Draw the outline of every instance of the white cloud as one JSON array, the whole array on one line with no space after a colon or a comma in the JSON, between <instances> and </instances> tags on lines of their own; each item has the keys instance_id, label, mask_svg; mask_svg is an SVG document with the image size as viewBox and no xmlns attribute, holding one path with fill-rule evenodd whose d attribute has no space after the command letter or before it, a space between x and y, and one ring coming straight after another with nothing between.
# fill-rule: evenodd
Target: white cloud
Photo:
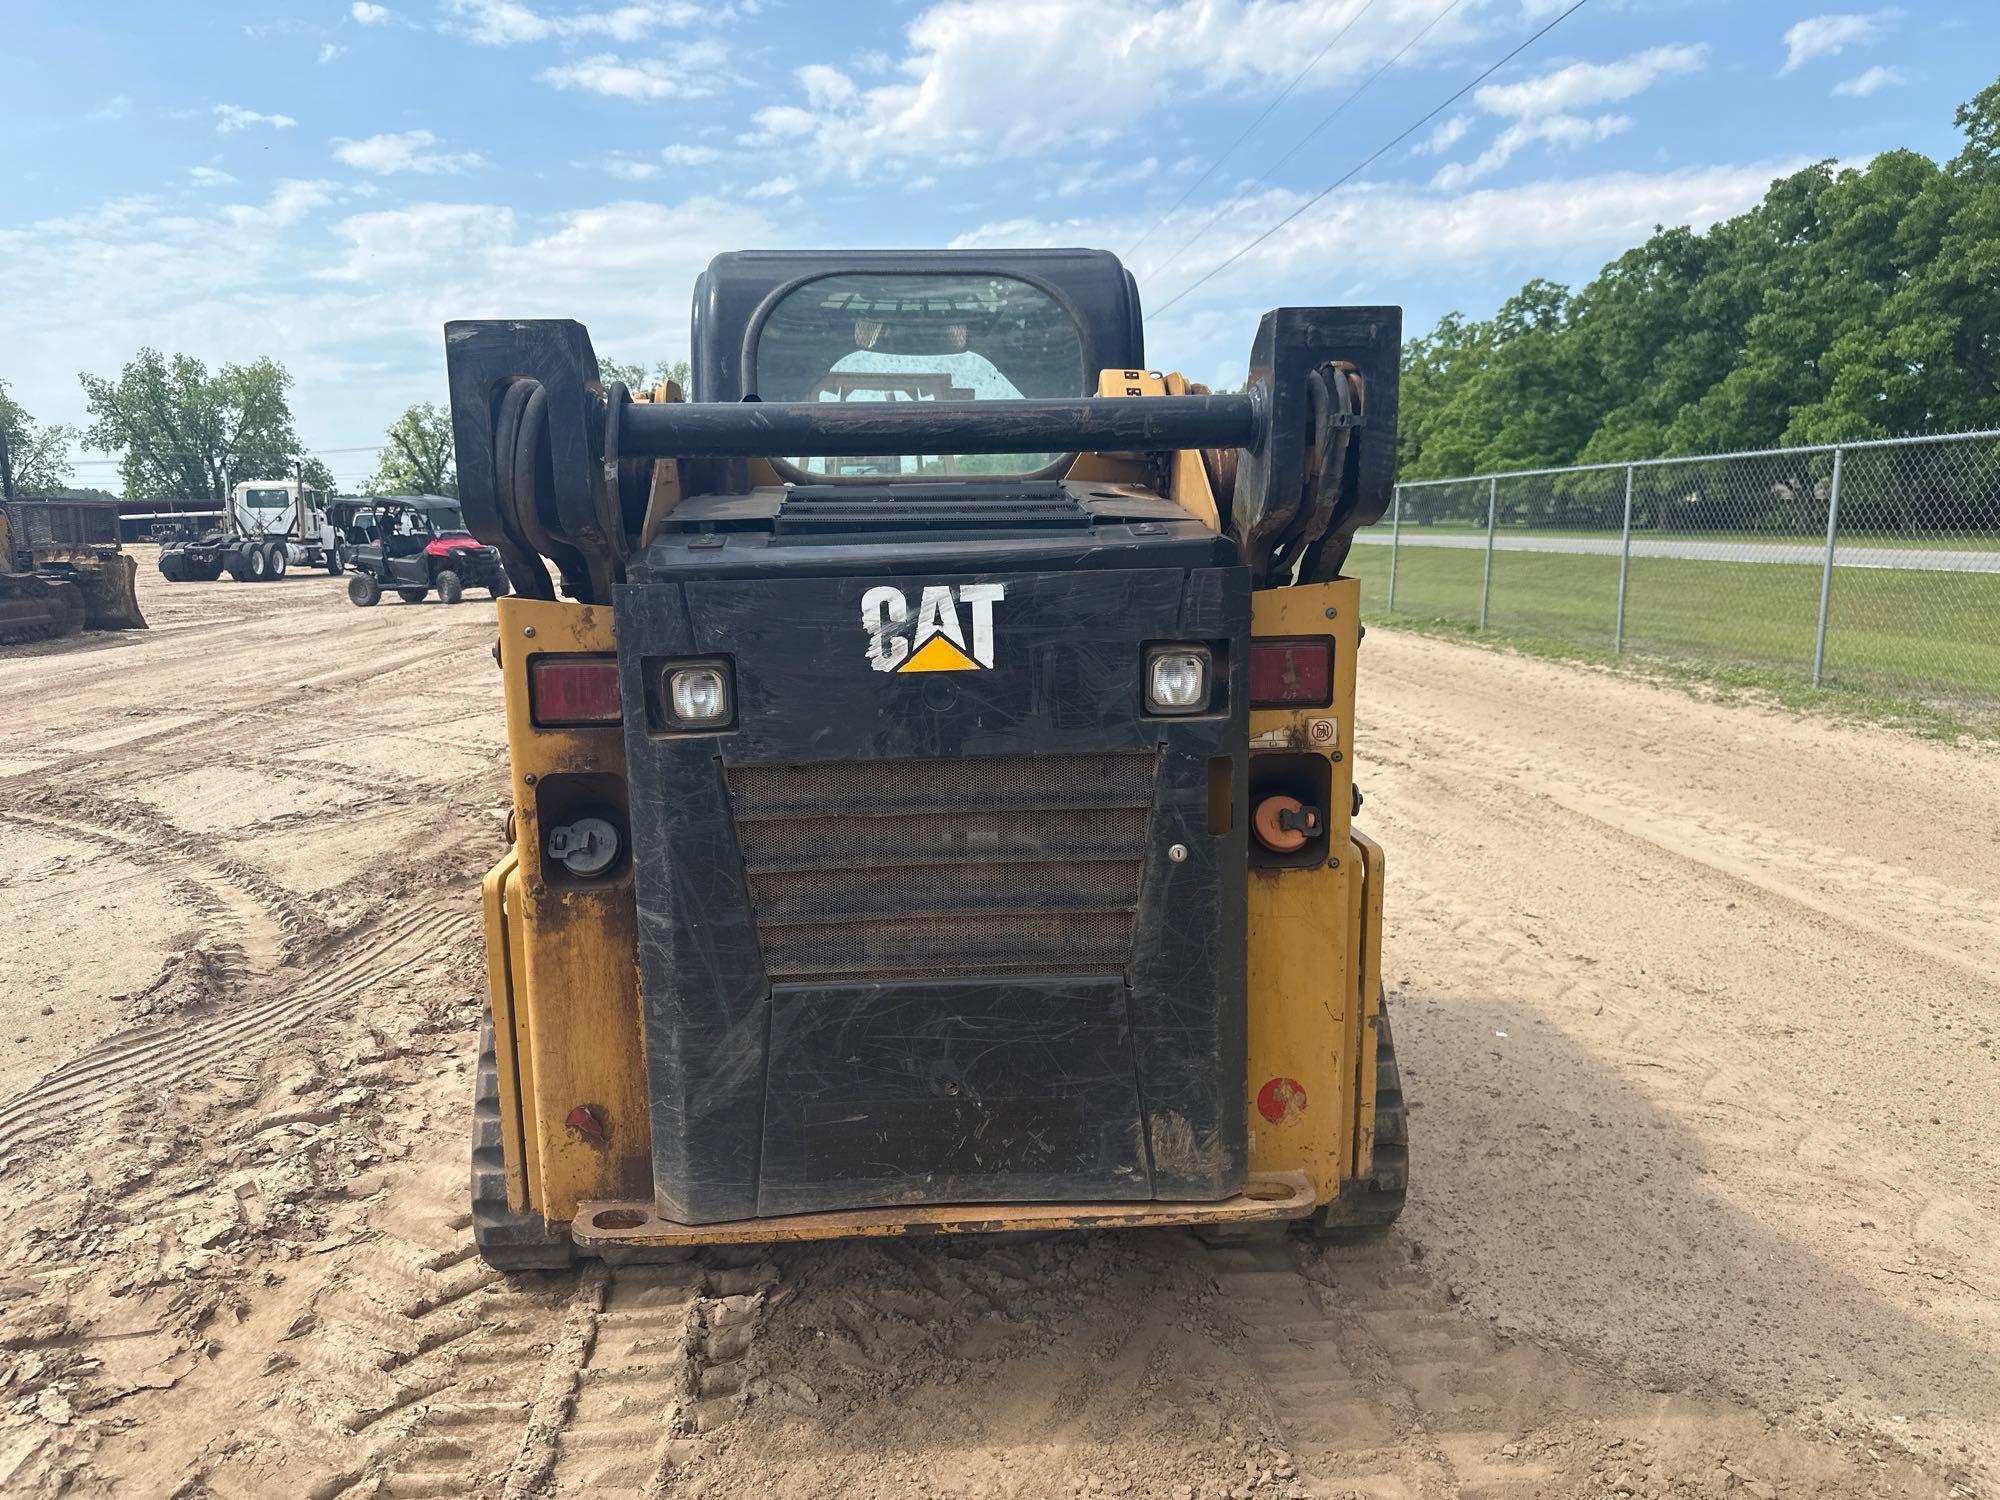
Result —
<instances>
[{"instance_id":1,"label":"white cloud","mask_svg":"<svg viewBox=\"0 0 2000 1500\"><path fill-rule=\"evenodd\" d=\"M330 41L321 42L317 57L318 64L324 65L333 62L346 53L346 48Z\"/></svg>"},{"instance_id":2,"label":"white cloud","mask_svg":"<svg viewBox=\"0 0 2000 1500\"><path fill-rule=\"evenodd\" d=\"M1412 148L1413 154L1441 154L1449 150L1465 137L1471 127L1471 118L1465 115L1453 115L1437 123L1425 139Z\"/></svg>"},{"instance_id":3,"label":"white cloud","mask_svg":"<svg viewBox=\"0 0 2000 1500\"><path fill-rule=\"evenodd\" d=\"M1101 162L1092 161L1063 177L1056 189L1057 196L1072 197L1088 192L1100 192L1133 185L1147 180L1157 173L1159 165L1158 159L1150 156L1122 168L1106 169Z\"/></svg>"},{"instance_id":4,"label":"white cloud","mask_svg":"<svg viewBox=\"0 0 2000 1500\"><path fill-rule=\"evenodd\" d=\"M1788 57L1780 73L1790 73L1815 57L1837 55L1848 47L1872 39L1880 32L1882 19L1881 15L1843 14L1826 14L1800 21L1789 28L1784 34Z\"/></svg>"},{"instance_id":5,"label":"white cloud","mask_svg":"<svg viewBox=\"0 0 2000 1500\"><path fill-rule=\"evenodd\" d=\"M383 25L390 20L392 14L388 7L365 0L353 0L349 13L351 17L356 23L366 26Z\"/></svg>"},{"instance_id":6,"label":"white cloud","mask_svg":"<svg viewBox=\"0 0 2000 1500\"><path fill-rule=\"evenodd\" d=\"M598 163L600 169L623 180L632 181L650 180L660 175L661 169L658 164L622 156L611 156Z\"/></svg>"},{"instance_id":7,"label":"white cloud","mask_svg":"<svg viewBox=\"0 0 2000 1500\"><path fill-rule=\"evenodd\" d=\"M794 177L780 176L760 182L747 190L746 196L759 199L777 198L788 196L798 189L799 183Z\"/></svg>"},{"instance_id":8,"label":"white cloud","mask_svg":"<svg viewBox=\"0 0 2000 1500\"><path fill-rule=\"evenodd\" d=\"M836 107L850 102L858 92L851 79L837 69L823 64L811 64L797 69L796 75L806 92L809 103L816 108Z\"/></svg>"},{"instance_id":9,"label":"white cloud","mask_svg":"<svg viewBox=\"0 0 2000 1500\"><path fill-rule=\"evenodd\" d=\"M1574 150L1627 131L1634 122L1623 114L1582 115L1574 112L1604 102L1630 99L1664 76L1696 72L1705 66L1709 49L1704 45L1675 45L1652 48L1609 63L1574 63L1513 83L1480 87L1473 96L1479 110L1511 121L1473 161L1444 165L1432 179L1433 187L1454 192L1499 169L1523 148L1536 143ZM1471 122L1461 115L1440 123L1417 150L1442 154L1467 135Z\"/></svg>"},{"instance_id":10,"label":"white cloud","mask_svg":"<svg viewBox=\"0 0 2000 1500\"><path fill-rule=\"evenodd\" d=\"M612 53L600 54L543 70L538 77L558 89L578 89L610 97L644 100L678 97L702 97L714 88L704 72L722 60L721 48L698 42L677 50L673 63L651 58L625 60Z\"/></svg>"},{"instance_id":11,"label":"white cloud","mask_svg":"<svg viewBox=\"0 0 2000 1500\"><path fill-rule=\"evenodd\" d=\"M1775 178L1796 169L1803 161L1709 167L1656 174L1618 172L1573 178L1556 178L1446 197L1402 184L1361 184L1341 189L1213 282L1191 302L1234 301L1244 287L1254 287L1263 307L1278 301L1351 300L1354 280L1378 276L1386 286L1430 274L1485 270L1551 274L1568 265L1586 269L1648 237L1657 225L1707 226L1755 205ZM950 242L954 248L1013 245L1129 244L1150 222L1136 212L1130 215L1060 220L1019 219L987 224ZM1300 206L1305 194L1272 190L1242 207L1242 224L1265 226ZM1146 290L1155 304L1209 267L1205 262L1183 264L1160 274ZM1191 204L1159 231L1168 241L1207 218L1208 210ZM1216 259L1235 246L1226 240L1213 247Z\"/></svg>"},{"instance_id":12,"label":"white cloud","mask_svg":"<svg viewBox=\"0 0 2000 1500\"><path fill-rule=\"evenodd\" d=\"M1516 122L1501 132L1482 154L1469 163L1451 163L1440 169L1431 184L1442 191L1455 191L1498 169L1524 146L1538 142L1574 150L1627 131L1633 123L1629 116L1605 115L1590 119L1568 114L1557 114Z\"/></svg>"},{"instance_id":13,"label":"white cloud","mask_svg":"<svg viewBox=\"0 0 2000 1500\"><path fill-rule=\"evenodd\" d=\"M703 165L716 161L721 155L720 151L713 147L681 144L674 144L663 148L660 154L663 161L669 166L685 168Z\"/></svg>"},{"instance_id":14,"label":"white cloud","mask_svg":"<svg viewBox=\"0 0 2000 1500\"><path fill-rule=\"evenodd\" d=\"M195 166L188 169L189 175L197 185L204 187L215 187L233 183L237 180L229 173L220 169L208 166Z\"/></svg>"},{"instance_id":15,"label":"white cloud","mask_svg":"<svg viewBox=\"0 0 2000 1500\"><path fill-rule=\"evenodd\" d=\"M395 413L410 402L441 399L441 329L452 317L581 317L598 333L669 354L687 349L687 288L714 252L751 243L783 243L781 229L751 205L705 198L673 205L612 203L586 212L530 219L498 204L421 204L322 223L328 207L348 192L334 183L287 181L256 202L186 208L167 195L117 198L72 215L26 224L0 215L0 264L7 265L9 297L0 312L0 333L15 391L46 422L87 420L75 371L116 372L142 342L198 356L211 366L276 353L300 383L291 396L310 447L374 442ZM143 256L146 276L119 275ZM659 286L679 286L682 296L652 296Z\"/></svg>"},{"instance_id":16,"label":"white cloud","mask_svg":"<svg viewBox=\"0 0 2000 1500\"><path fill-rule=\"evenodd\" d=\"M1832 92L1837 95L1855 97L1867 97L1883 88L1902 85L1908 81L1900 70L1892 66L1875 65L1858 75L1836 84Z\"/></svg>"},{"instance_id":17,"label":"white cloud","mask_svg":"<svg viewBox=\"0 0 2000 1500\"><path fill-rule=\"evenodd\" d=\"M288 227L300 221L312 211L333 202L333 184L323 180L285 179L278 183L266 203L260 206L240 204L227 205L221 211L223 217L234 229L268 231Z\"/></svg>"},{"instance_id":18,"label":"white cloud","mask_svg":"<svg viewBox=\"0 0 2000 1500\"><path fill-rule=\"evenodd\" d=\"M230 133L243 130L255 125L265 125L279 129L292 128L298 123L294 118L281 114L266 114L229 104L214 105L213 113L218 121L216 128L221 133Z\"/></svg>"},{"instance_id":19,"label":"white cloud","mask_svg":"<svg viewBox=\"0 0 2000 1500\"><path fill-rule=\"evenodd\" d=\"M1636 96L1662 76L1700 71L1705 65L1709 49L1704 45L1677 45L1653 48L1607 64L1575 63L1518 83L1483 86L1475 92L1475 102L1487 113L1518 118L1531 118L1565 112Z\"/></svg>"},{"instance_id":20,"label":"white cloud","mask_svg":"<svg viewBox=\"0 0 2000 1500\"><path fill-rule=\"evenodd\" d=\"M424 174L457 173L483 165L483 158L476 152L451 153L434 150L441 142L431 131L420 129L401 133L385 133L358 140L335 137L334 157L345 165L380 175L408 171Z\"/></svg>"},{"instance_id":21,"label":"white cloud","mask_svg":"<svg viewBox=\"0 0 2000 1500\"><path fill-rule=\"evenodd\" d=\"M454 259L479 256L491 245L505 243L513 237L515 221L512 209L497 205L419 204L401 209L377 211L351 216L333 226L333 236L346 247L341 260L318 271L318 278L325 281L384 284L411 273L431 272Z\"/></svg>"},{"instance_id":22,"label":"white cloud","mask_svg":"<svg viewBox=\"0 0 2000 1500\"><path fill-rule=\"evenodd\" d=\"M453 29L461 30L473 40L484 45L502 46L541 40L554 32L551 23L527 6L511 0L452 0L447 9L459 22Z\"/></svg>"},{"instance_id":23,"label":"white cloud","mask_svg":"<svg viewBox=\"0 0 2000 1500\"><path fill-rule=\"evenodd\" d=\"M835 97L803 77L818 167L859 175L882 159L979 162L1035 155L1054 146L1102 145L1140 126L1143 111L1107 111L1103 106L1104 80L1116 78L1121 97L1159 100L1234 86L1260 88L1290 80L1300 64L1353 22L1351 31L1306 82L1312 90L1349 87L1408 43L1414 23L1438 22L1404 63L1427 63L1437 50L1479 35L1473 7L1447 6L1446 0L1405 0L1369 7L1366 0L1098 0L1088 5L1055 0L942 0L919 13L906 29L904 55L890 62L883 82ZM854 67L871 74L878 59L862 57Z\"/></svg>"},{"instance_id":24,"label":"white cloud","mask_svg":"<svg viewBox=\"0 0 2000 1500\"><path fill-rule=\"evenodd\" d=\"M129 113L132 101L127 95L119 94L113 96L102 105L89 113L88 118L94 121L115 121L125 118Z\"/></svg>"},{"instance_id":25,"label":"white cloud","mask_svg":"<svg viewBox=\"0 0 2000 1500\"><path fill-rule=\"evenodd\" d=\"M682 29L706 17L703 8L689 0L634 0L607 10L564 15L547 15L518 0L448 0L446 29L458 32L483 45L504 46L535 42L552 37L600 36L622 44L640 40L662 29ZM714 18L727 18L727 7Z\"/></svg>"},{"instance_id":26,"label":"white cloud","mask_svg":"<svg viewBox=\"0 0 2000 1500\"><path fill-rule=\"evenodd\" d=\"M765 144L776 140L791 139L810 135L820 127L820 118L810 111L794 106L771 106L756 111L752 118L758 129L739 138L744 144Z\"/></svg>"}]
</instances>

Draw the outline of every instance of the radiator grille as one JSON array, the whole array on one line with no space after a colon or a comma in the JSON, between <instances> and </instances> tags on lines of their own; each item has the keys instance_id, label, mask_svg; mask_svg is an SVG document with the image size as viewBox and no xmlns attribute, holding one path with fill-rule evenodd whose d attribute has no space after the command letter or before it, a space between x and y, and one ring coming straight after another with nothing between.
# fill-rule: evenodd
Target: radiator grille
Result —
<instances>
[{"instance_id":1,"label":"radiator grille","mask_svg":"<svg viewBox=\"0 0 2000 1500\"><path fill-rule=\"evenodd\" d=\"M767 970L779 982L831 979L857 981L946 975L1121 972L1129 960L1143 849L1157 766L1152 754L1105 755L739 767L728 771L731 800Z\"/></svg>"}]
</instances>

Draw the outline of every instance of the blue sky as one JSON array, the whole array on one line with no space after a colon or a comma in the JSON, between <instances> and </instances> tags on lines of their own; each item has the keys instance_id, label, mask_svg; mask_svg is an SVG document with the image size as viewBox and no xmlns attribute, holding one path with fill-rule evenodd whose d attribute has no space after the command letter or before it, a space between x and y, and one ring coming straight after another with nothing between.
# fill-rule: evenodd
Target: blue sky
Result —
<instances>
[{"instance_id":1,"label":"blue sky","mask_svg":"<svg viewBox=\"0 0 2000 1500\"><path fill-rule=\"evenodd\" d=\"M1531 275L1576 282L1661 222L1703 225L1753 204L1773 176L1819 157L1855 162L1902 145L1945 157L1957 149L1951 110L2000 73L2000 10L1989 0L1924 0L1920 8L1829 10L1814 0L1592 0L1497 74L1251 253L1182 297L1188 285L1429 111L1564 9L1568 0L968 0L871 5L769 0L429 0L63 5L16 0L5 23L9 96L0 117L0 378L41 421L82 421L78 370L111 374L142 344L222 362L271 353L289 366L301 435L351 484L367 473L384 427L407 402L442 398L441 323L454 316L576 316L615 359L681 357L693 276L716 250L753 246L1087 244L1119 250L1142 276L1151 360L1204 379L1237 380L1259 312L1281 303L1400 302L1414 331L1454 308L1481 316ZM78 480L109 480L113 468L84 454Z\"/></svg>"}]
</instances>

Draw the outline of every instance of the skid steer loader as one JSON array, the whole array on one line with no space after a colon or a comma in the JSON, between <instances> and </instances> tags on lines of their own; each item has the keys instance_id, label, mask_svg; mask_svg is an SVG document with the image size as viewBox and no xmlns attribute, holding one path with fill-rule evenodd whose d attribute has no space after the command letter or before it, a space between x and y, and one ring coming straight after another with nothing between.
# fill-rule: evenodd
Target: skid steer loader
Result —
<instances>
[{"instance_id":1,"label":"skid steer loader","mask_svg":"<svg viewBox=\"0 0 2000 1500\"><path fill-rule=\"evenodd\" d=\"M605 383L585 329L567 320L453 322L445 332L461 499L470 529L501 552L515 595L498 602L511 771L512 849L483 881L491 1008L475 1099L471 1208L480 1251L503 1269L679 1252L692 1245L870 1236L1301 1220L1332 1236L1386 1225L1404 1199L1407 1133L1379 972L1384 855L1352 822L1358 584L1339 575L1354 530L1383 512L1395 462L1399 308L1278 308L1260 322L1242 394L1213 394L1148 364L1134 279L1103 251L749 252L717 256L694 289L692 400Z\"/></svg>"}]
</instances>

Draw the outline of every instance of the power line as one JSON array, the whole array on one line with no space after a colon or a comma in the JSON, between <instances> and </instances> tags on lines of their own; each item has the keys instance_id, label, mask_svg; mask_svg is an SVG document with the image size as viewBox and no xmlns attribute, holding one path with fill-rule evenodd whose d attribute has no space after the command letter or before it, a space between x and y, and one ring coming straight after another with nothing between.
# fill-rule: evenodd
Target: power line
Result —
<instances>
[{"instance_id":1,"label":"power line","mask_svg":"<svg viewBox=\"0 0 2000 1500\"><path fill-rule=\"evenodd\" d=\"M1483 71L1328 185L1153 311L1157 314L1170 308L1239 260L1353 178L1523 52L1590 1L1575 0L1566 9Z\"/></svg>"},{"instance_id":2,"label":"power line","mask_svg":"<svg viewBox=\"0 0 2000 1500\"><path fill-rule=\"evenodd\" d=\"M1367 0L1360 9L1291 80L1237 138L1211 161L1173 204L1145 231L1138 237L1121 257L1128 260L1142 248L1147 240L1175 214L1214 172L1269 116L1330 51L1376 4L1378 0Z\"/></svg>"},{"instance_id":3,"label":"power line","mask_svg":"<svg viewBox=\"0 0 2000 1500\"><path fill-rule=\"evenodd\" d=\"M1377 67L1370 75L1252 182L1251 188L1263 185L1282 166L1331 123L1409 52L1432 30L1461 6L1465 0L1452 0L1451 4L1431 18L1394 54ZM1249 199L1248 191L1227 199L1162 265L1161 269L1176 262L1233 208Z\"/></svg>"}]
</instances>

